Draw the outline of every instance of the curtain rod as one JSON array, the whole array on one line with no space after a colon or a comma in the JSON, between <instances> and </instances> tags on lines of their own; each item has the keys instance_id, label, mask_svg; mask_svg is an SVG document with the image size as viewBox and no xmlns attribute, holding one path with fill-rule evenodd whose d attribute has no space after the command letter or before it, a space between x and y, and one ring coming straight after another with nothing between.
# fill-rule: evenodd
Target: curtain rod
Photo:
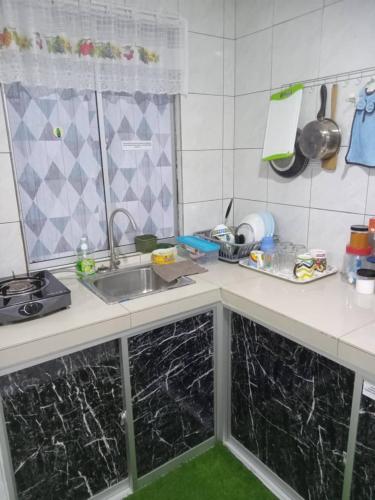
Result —
<instances>
[{"instance_id":1,"label":"curtain rod","mask_svg":"<svg viewBox=\"0 0 375 500\"><path fill-rule=\"evenodd\" d=\"M297 83L303 83L305 88L313 87L321 83L335 83L348 81L375 75L375 67L368 67L361 69L355 70L339 73L318 77L310 79L300 80L291 83L285 84L272 88L272 90L284 89L289 87Z\"/></svg>"},{"instance_id":2,"label":"curtain rod","mask_svg":"<svg viewBox=\"0 0 375 500\"><path fill-rule=\"evenodd\" d=\"M75 7L80 6L80 4L90 4L96 7L102 8L107 11L124 12L135 13L150 17L160 17L174 21L181 21L181 17L177 15L173 15L162 11L147 11L138 9L134 7L123 5L119 2L109 2L105 3L100 1L92 0L51 0L51 5L60 4L58 5L65 4L68 6Z\"/></svg>"}]
</instances>

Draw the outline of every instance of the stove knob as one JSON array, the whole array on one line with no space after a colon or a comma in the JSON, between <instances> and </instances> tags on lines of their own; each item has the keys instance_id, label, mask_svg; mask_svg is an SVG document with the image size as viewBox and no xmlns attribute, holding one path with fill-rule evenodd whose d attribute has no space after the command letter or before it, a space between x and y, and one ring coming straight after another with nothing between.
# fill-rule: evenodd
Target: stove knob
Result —
<instances>
[{"instance_id":1,"label":"stove knob","mask_svg":"<svg viewBox=\"0 0 375 500\"><path fill-rule=\"evenodd\" d=\"M32 316L39 313L43 307L44 306L40 303L36 302L32 302L26 304L19 308L18 312L23 316Z\"/></svg>"}]
</instances>

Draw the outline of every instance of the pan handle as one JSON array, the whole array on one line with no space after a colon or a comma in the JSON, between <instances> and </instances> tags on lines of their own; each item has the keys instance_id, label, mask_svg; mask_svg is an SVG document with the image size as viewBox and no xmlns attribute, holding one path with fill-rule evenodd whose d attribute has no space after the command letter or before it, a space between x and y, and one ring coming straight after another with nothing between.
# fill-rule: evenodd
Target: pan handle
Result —
<instances>
[{"instance_id":1,"label":"pan handle","mask_svg":"<svg viewBox=\"0 0 375 500\"><path fill-rule=\"evenodd\" d=\"M323 84L322 86L321 84L320 90L321 106L318 112L317 117L318 120L323 120L325 116L326 111L327 95L327 88L325 84Z\"/></svg>"}]
</instances>

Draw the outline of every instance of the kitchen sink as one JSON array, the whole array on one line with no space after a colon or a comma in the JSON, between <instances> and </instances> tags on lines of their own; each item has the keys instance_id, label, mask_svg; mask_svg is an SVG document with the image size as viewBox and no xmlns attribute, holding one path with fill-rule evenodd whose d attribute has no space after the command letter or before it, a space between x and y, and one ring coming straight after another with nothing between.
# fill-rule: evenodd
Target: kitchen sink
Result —
<instances>
[{"instance_id":1,"label":"kitchen sink","mask_svg":"<svg viewBox=\"0 0 375 500\"><path fill-rule=\"evenodd\" d=\"M188 285L194 283L192 279L185 277L178 278L172 282L167 282L154 272L151 265L141 265L113 271L109 271L102 274L96 274L83 279L82 283L95 294L108 304L116 303L173 289Z\"/></svg>"}]
</instances>

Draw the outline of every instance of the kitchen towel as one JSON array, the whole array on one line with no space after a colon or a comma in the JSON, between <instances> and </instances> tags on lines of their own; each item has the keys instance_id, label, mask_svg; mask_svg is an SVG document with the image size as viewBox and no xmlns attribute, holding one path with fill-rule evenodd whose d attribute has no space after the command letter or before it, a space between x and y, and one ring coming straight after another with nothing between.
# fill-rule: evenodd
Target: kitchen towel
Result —
<instances>
[{"instance_id":1,"label":"kitchen towel","mask_svg":"<svg viewBox=\"0 0 375 500\"><path fill-rule=\"evenodd\" d=\"M183 276L185 276L207 272L207 270L199 265L189 260L183 260L173 264L161 265L152 265L153 269L161 278L169 283Z\"/></svg>"},{"instance_id":2,"label":"kitchen towel","mask_svg":"<svg viewBox=\"0 0 375 500\"><path fill-rule=\"evenodd\" d=\"M263 153L263 160L267 161L288 158L293 156L299 117L302 99L303 84L299 83L279 92L271 95Z\"/></svg>"},{"instance_id":3,"label":"kitchen towel","mask_svg":"<svg viewBox=\"0 0 375 500\"><path fill-rule=\"evenodd\" d=\"M375 91L370 91L364 87L359 94L352 125L349 149L346 156L346 163L351 164L360 165L368 167L375 167L375 95Z\"/></svg>"}]
</instances>

